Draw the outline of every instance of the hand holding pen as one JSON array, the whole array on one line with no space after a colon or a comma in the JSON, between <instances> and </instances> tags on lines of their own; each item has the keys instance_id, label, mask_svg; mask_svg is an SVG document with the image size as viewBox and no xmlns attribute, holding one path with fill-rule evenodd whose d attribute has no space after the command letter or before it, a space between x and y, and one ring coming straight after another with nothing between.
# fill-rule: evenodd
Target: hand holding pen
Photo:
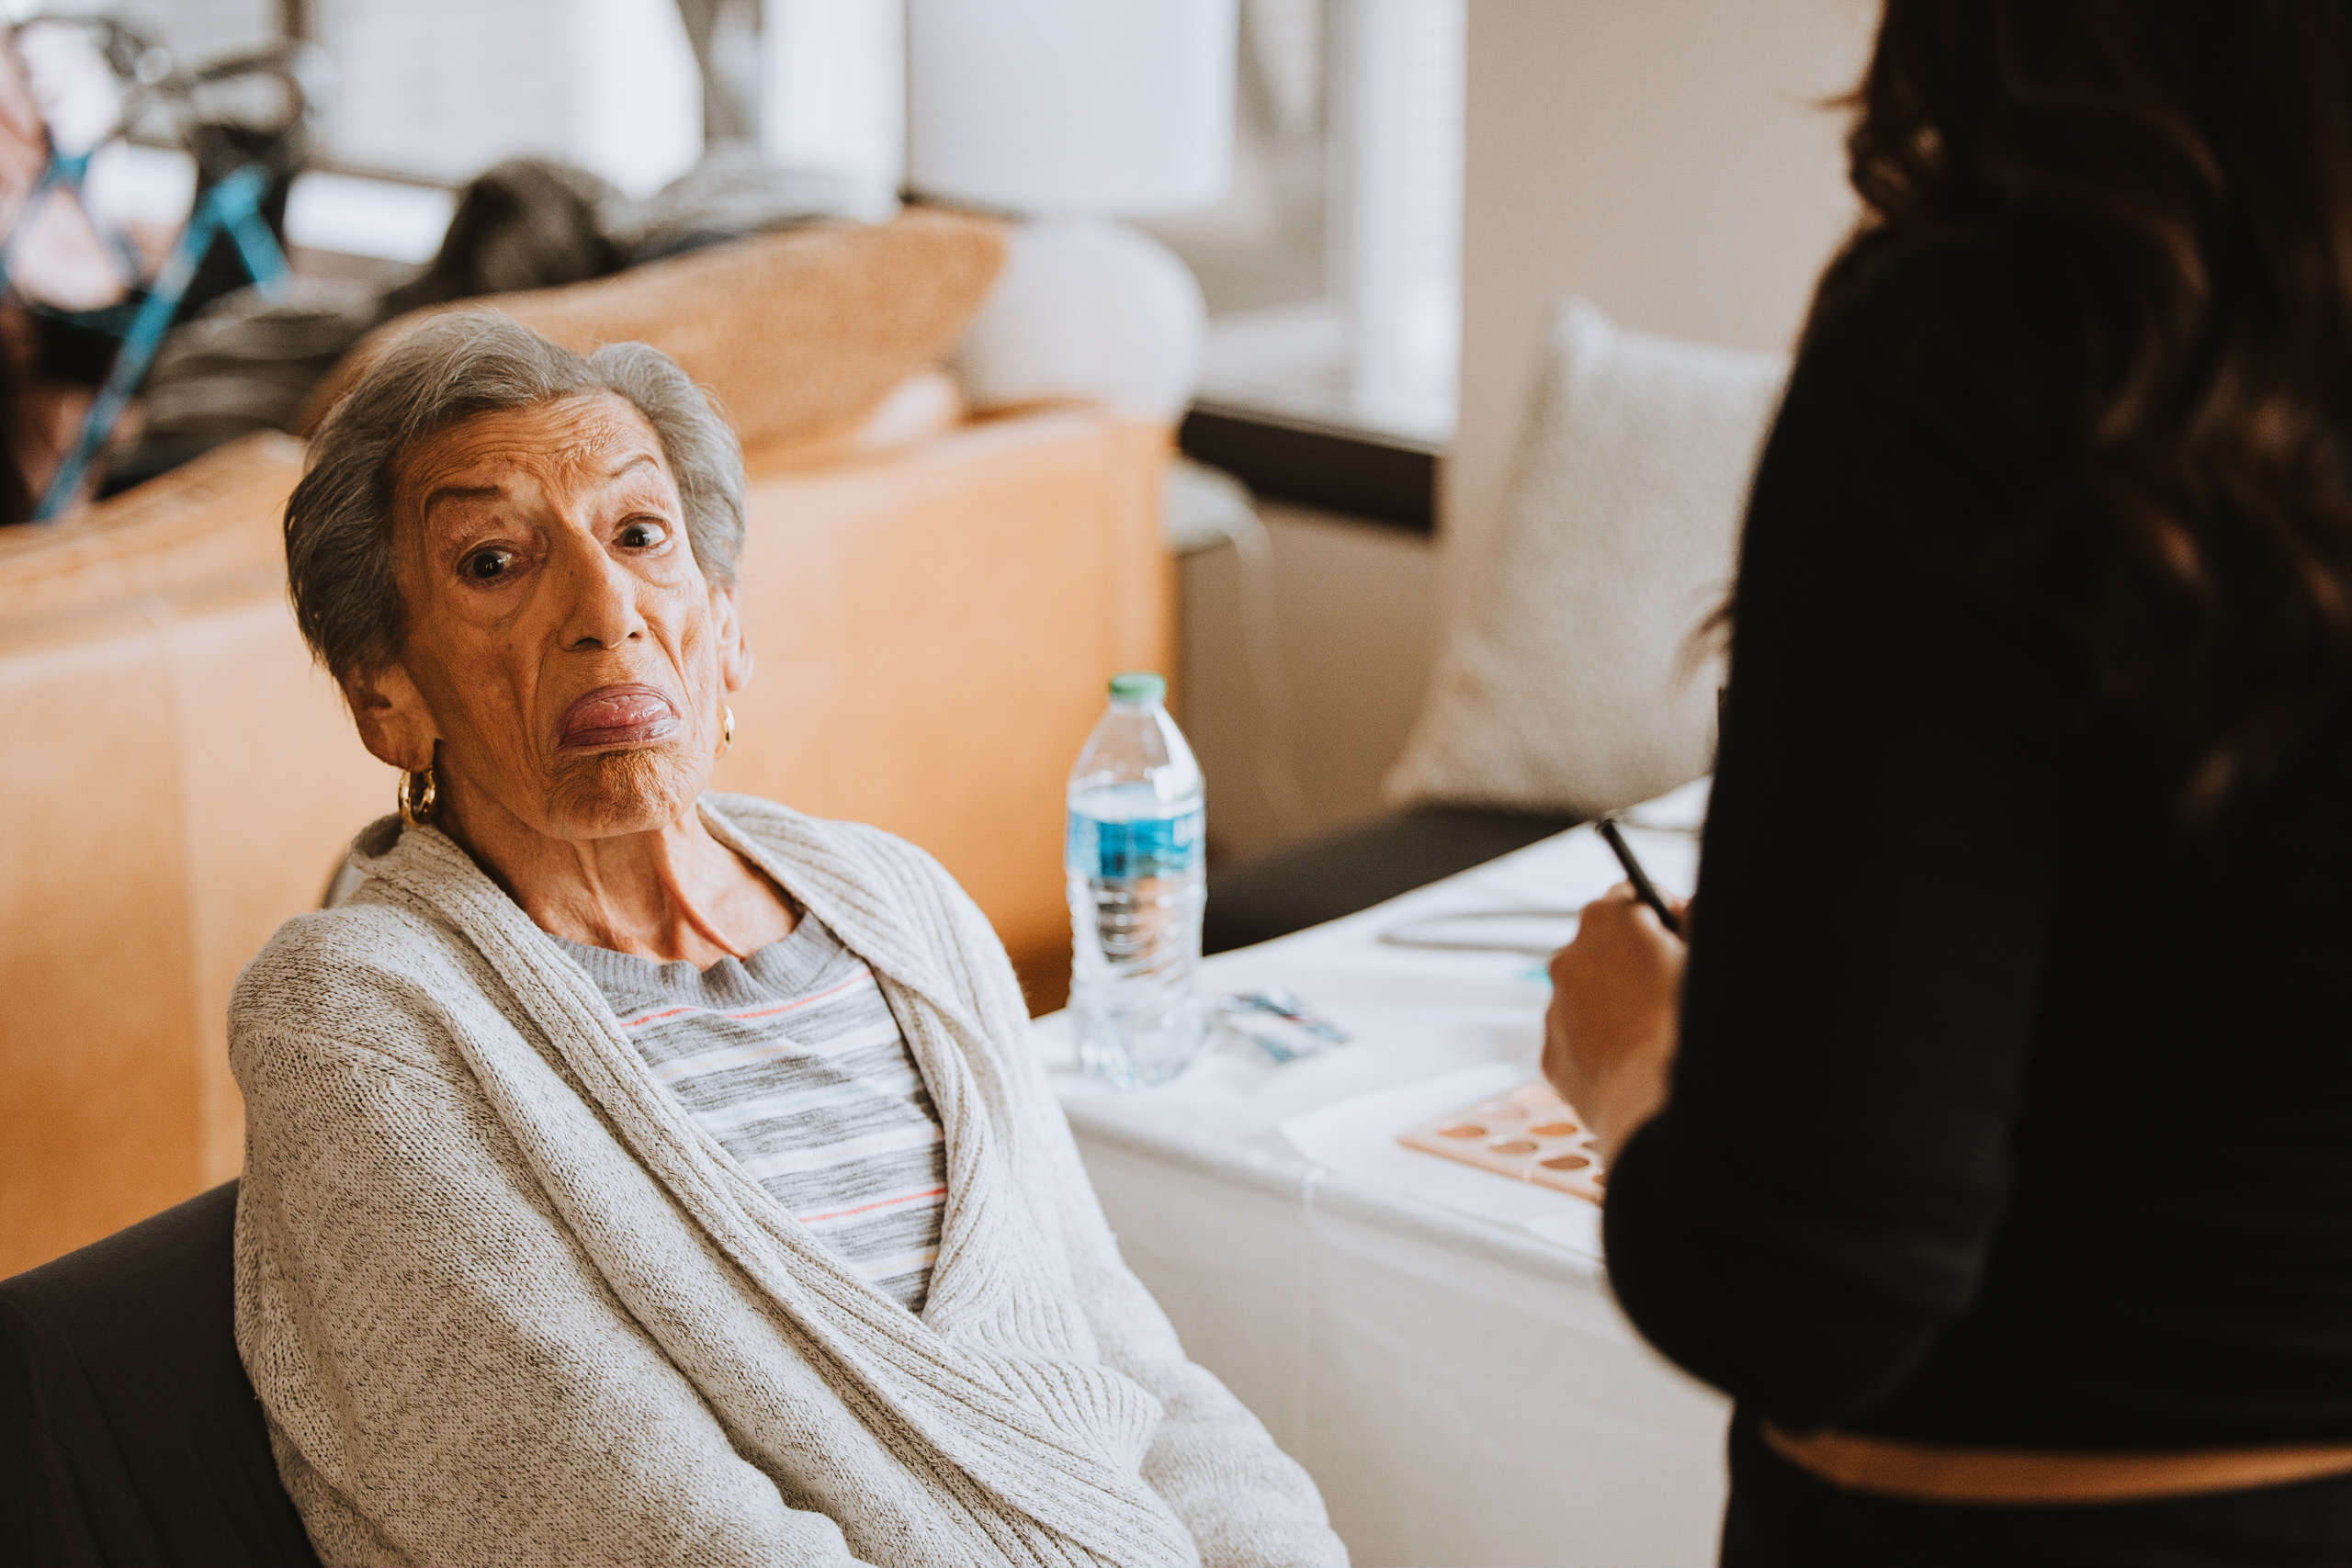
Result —
<instances>
[{"instance_id":1,"label":"hand holding pen","mask_svg":"<svg viewBox=\"0 0 2352 1568\"><path fill-rule=\"evenodd\" d=\"M1666 1100L1668 1072L1679 1032L1680 984L1687 949L1680 937L1688 907L1670 905L1658 892L1613 823L1604 820L1595 827L1625 870L1632 897L1623 888L1585 907L1576 939L1552 958L1554 998L1546 1017L1543 1066L1545 1077L1597 1134L1605 1162ZM1645 905L1657 918L1657 926L1638 918L1637 908Z\"/></svg>"},{"instance_id":2,"label":"hand holding pen","mask_svg":"<svg viewBox=\"0 0 2352 1568\"><path fill-rule=\"evenodd\" d=\"M1618 824L1613 818L1604 817L1596 823L1596 830L1617 858L1636 897L1652 910L1668 932L1679 936L1683 934L1682 920L1677 912L1667 904L1623 838Z\"/></svg>"}]
</instances>

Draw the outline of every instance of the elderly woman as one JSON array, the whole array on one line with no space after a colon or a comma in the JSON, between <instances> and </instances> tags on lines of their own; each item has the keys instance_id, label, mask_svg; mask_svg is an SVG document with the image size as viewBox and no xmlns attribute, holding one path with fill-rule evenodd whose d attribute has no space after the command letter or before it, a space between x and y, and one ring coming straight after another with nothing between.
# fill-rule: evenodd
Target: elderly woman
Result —
<instances>
[{"instance_id":1,"label":"elderly woman","mask_svg":"<svg viewBox=\"0 0 2352 1568\"><path fill-rule=\"evenodd\" d=\"M1311 1483L1216 1380L1187 1360L1165 1318L1121 1260L1026 1042L1027 1016L1008 963L979 911L928 856L881 831L704 792L752 664L732 589L744 524L736 443L675 365L641 344L579 357L497 316L459 315L424 327L390 351L325 423L285 520L298 620L345 694L368 749L401 772L398 813L361 835L337 906L287 923L243 977L232 1012L232 1054L249 1116L237 1237L238 1337L288 1486L329 1563L1321 1564L1345 1562Z\"/></svg>"}]
</instances>

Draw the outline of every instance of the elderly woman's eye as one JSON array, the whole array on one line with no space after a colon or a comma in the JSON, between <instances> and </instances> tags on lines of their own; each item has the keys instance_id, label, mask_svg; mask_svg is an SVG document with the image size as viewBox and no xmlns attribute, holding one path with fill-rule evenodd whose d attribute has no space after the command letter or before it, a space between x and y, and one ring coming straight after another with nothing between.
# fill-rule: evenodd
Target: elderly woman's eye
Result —
<instances>
[{"instance_id":1,"label":"elderly woman's eye","mask_svg":"<svg viewBox=\"0 0 2352 1568\"><path fill-rule=\"evenodd\" d=\"M619 531L618 542L626 548L650 548L664 543L669 536L667 528L660 523L649 520L637 520L628 524Z\"/></svg>"},{"instance_id":2,"label":"elderly woman's eye","mask_svg":"<svg viewBox=\"0 0 2352 1568\"><path fill-rule=\"evenodd\" d=\"M461 569L466 576L479 581L493 581L507 574L514 563L514 552L503 548L492 547L476 551L464 558Z\"/></svg>"}]
</instances>

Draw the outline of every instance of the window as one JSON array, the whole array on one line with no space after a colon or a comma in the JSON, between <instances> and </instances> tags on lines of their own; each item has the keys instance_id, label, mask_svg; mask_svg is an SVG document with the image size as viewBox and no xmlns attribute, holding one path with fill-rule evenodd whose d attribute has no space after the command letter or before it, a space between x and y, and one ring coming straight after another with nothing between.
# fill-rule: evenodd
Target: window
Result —
<instances>
[{"instance_id":1,"label":"window","mask_svg":"<svg viewBox=\"0 0 2352 1568\"><path fill-rule=\"evenodd\" d=\"M1235 179L1228 199L1210 211L1148 225L1191 264L1207 296L1213 318L1201 398L1218 409L1293 417L1320 425L1442 446L1453 431L1458 346L1464 0L1244 0Z\"/></svg>"}]
</instances>

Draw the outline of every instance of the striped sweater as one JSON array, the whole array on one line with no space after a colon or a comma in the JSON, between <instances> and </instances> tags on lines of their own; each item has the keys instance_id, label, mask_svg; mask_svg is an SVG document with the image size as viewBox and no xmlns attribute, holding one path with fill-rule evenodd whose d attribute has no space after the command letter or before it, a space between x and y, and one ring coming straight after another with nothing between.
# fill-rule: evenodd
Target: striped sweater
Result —
<instances>
[{"instance_id":1,"label":"striped sweater","mask_svg":"<svg viewBox=\"0 0 2352 1568\"><path fill-rule=\"evenodd\" d=\"M1019 986L986 919L928 855L874 829L817 820L750 796L710 795L703 821L870 964L945 1128L952 1201L922 1315L875 1291L694 1123L678 1097L653 1081L597 986L444 833L379 821L354 849L359 886L337 907L288 921L240 978L229 1034L249 1130L235 1247L237 1345L268 1421L277 1464L327 1564L488 1563L567 1568L693 1562L737 1567L1344 1568L1313 1484L1213 1375L1188 1360L1167 1320L1121 1259L1038 1061Z\"/></svg>"},{"instance_id":2,"label":"striped sweater","mask_svg":"<svg viewBox=\"0 0 2352 1568\"><path fill-rule=\"evenodd\" d=\"M726 958L704 971L686 962L664 964L558 939L563 951L594 980L656 1079L676 1095L695 1123L861 1276L912 1312L921 1313L938 1251L945 1198L945 1149L937 1115L915 1062L868 966L815 917L805 917L789 935L741 961Z\"/></svg>"}]
</instances>

